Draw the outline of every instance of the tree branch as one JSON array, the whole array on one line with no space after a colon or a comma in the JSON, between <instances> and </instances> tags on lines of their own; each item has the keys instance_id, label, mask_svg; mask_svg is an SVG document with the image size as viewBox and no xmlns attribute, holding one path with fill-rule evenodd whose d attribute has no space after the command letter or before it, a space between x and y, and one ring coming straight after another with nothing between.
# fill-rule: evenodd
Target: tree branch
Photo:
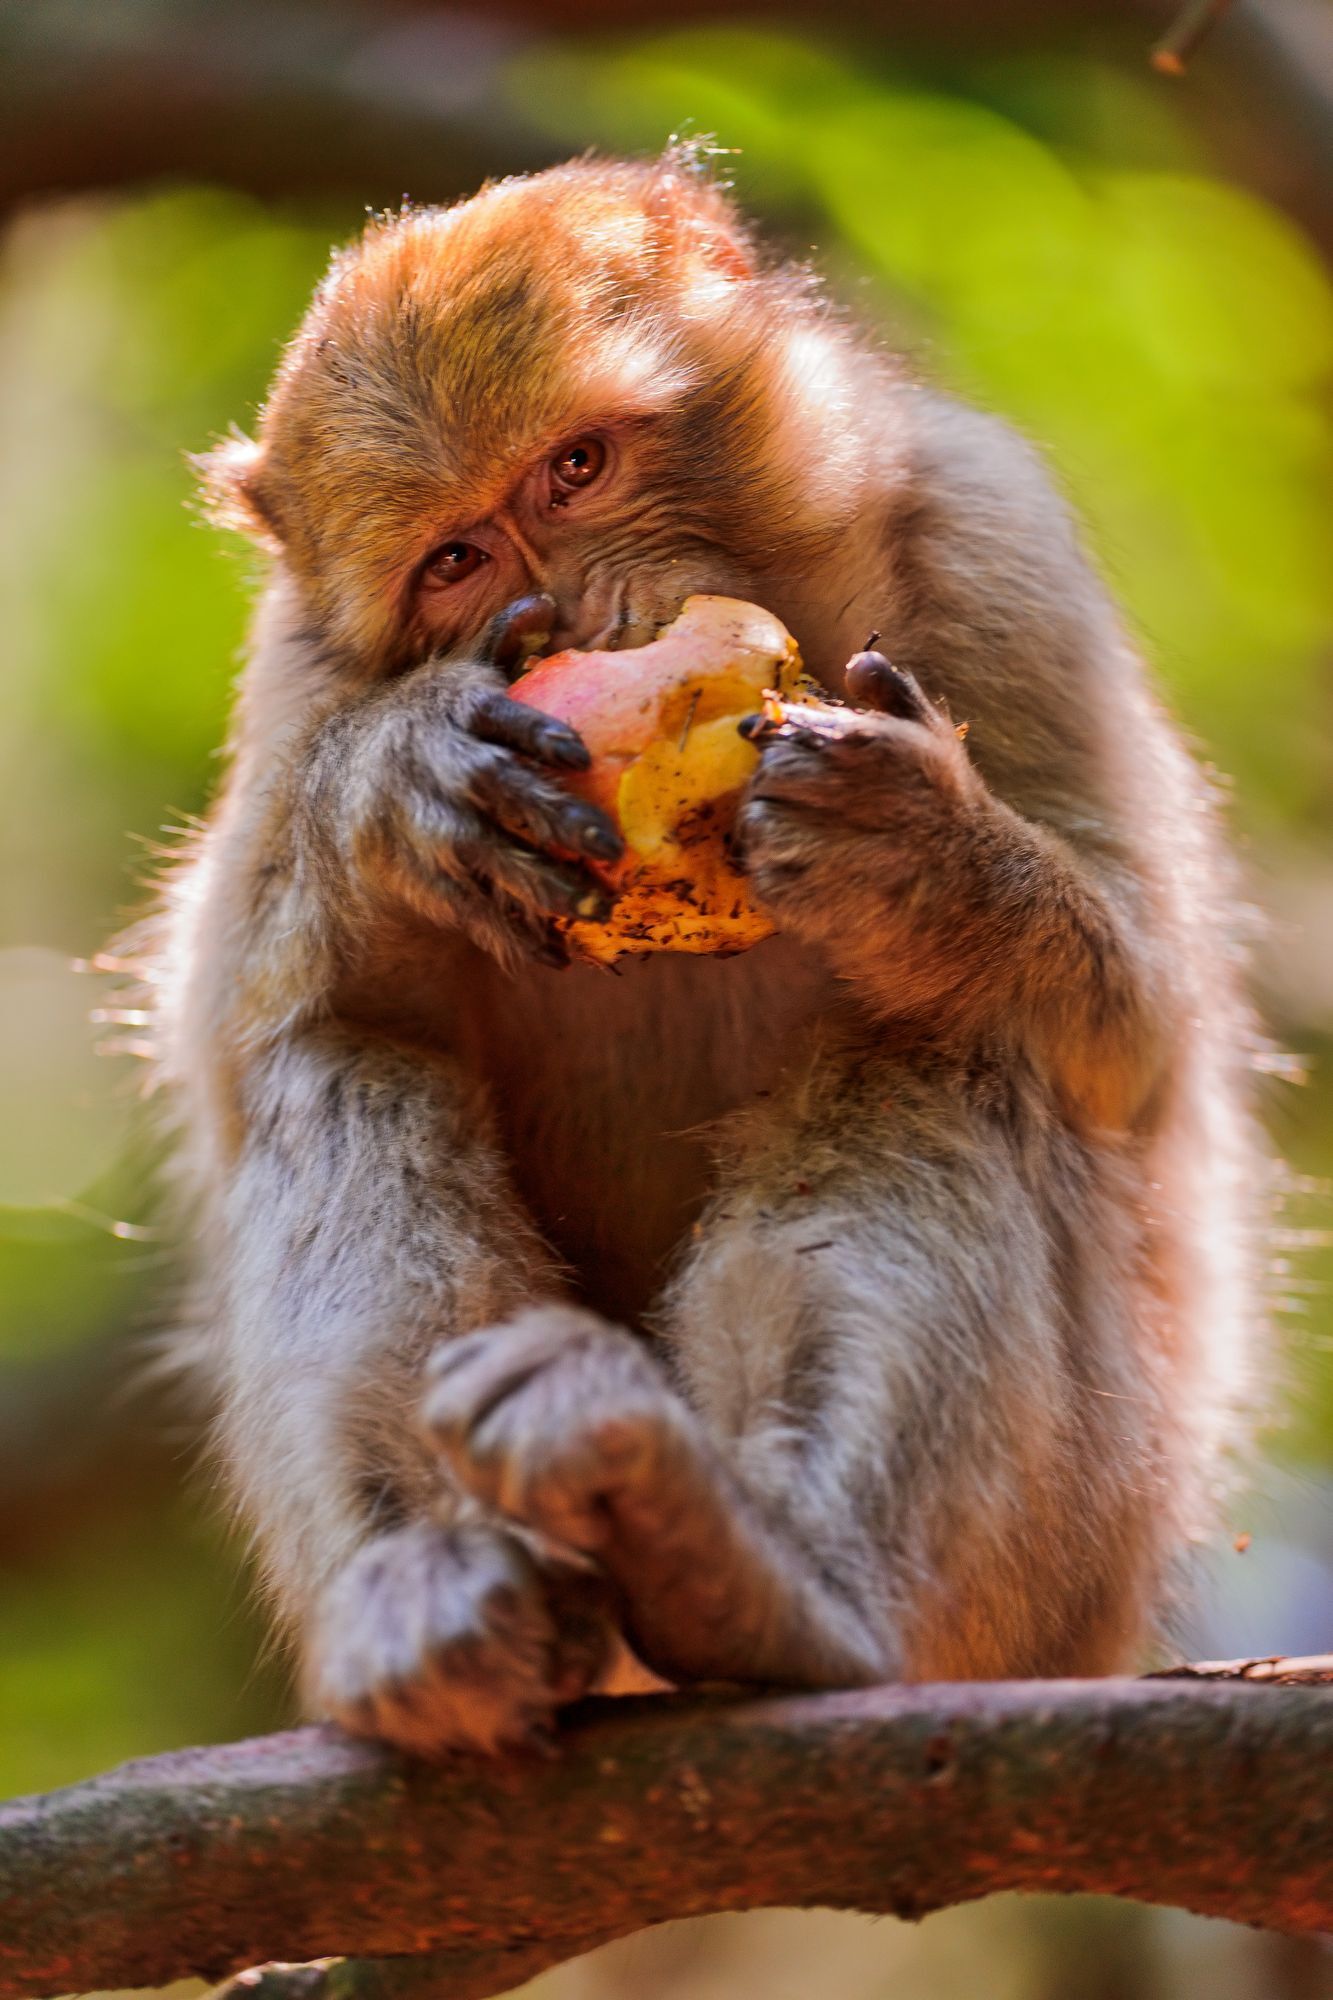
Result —
<instances>
[{"instance_id":1,"label":"tree branch","mask_svg":"<svg viewBox=\"0 0 1333 2000\"><path fill-rule=\"evenodd\" d=\"M1162 74L1179 77L1184 74L1188 63L1206 36L1232 4L1232 0L1188 0L1188 4L1184 7L1151 52L1152 65Z\"/></svg>"},{"instance_id":2,"label":"tree branch","mask_svg":"<svg viewBox=\"0 0 1333 2000\"><path fill-rule=\"evenodd\" d=\"M765 1906L830 1906L914 1916L1004 1889L1122 1895L1299 1932L1333 1927L1333 1702L1322 1687L1225 1681L954 1684L760 1700L673 1696L588 1704L572 1715L552 1756L425 1766L319 1728L145 1760L69 1790L0 1807L0 1999L222 1975L262 1961L436 1953L433 1965L361 1965L271 1975L267 1993L372 2000L391 1991L482 1995L596 1943L668 1918Z\"/></svg>"}]
</instances>

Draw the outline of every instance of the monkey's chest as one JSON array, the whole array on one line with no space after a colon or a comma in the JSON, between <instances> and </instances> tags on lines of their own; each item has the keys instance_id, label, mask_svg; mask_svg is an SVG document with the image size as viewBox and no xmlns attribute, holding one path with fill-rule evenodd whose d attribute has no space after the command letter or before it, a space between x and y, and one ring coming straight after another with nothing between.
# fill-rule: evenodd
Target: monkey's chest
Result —
<instances>
[{"instance_id":1,"label":"monkey's chest","mask_svg":"<svg viewBox=\"0 0 1333 2000\"><path fill-rule=\"evenodd\" d=\"M495 980L493 992L478 991L470 1010L470 1058L487 1083L521 1195L553 1248L567 1262L586 1301L612 1316L635 1318L650 1304L708 1194L711 1166L708 1125L773 1084L790 1036L818 1010L824 981L785 940L775 939L738 959L723 961L661 955L630 961L618 979L592 968Z\"/></svg>"}]
</instances>

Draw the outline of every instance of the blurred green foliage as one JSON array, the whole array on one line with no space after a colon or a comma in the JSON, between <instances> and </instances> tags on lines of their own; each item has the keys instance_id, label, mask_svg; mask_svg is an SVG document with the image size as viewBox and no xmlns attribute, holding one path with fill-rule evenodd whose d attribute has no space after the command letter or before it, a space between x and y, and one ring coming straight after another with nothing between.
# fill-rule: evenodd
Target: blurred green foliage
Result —
<instances>
[{"instance_id":1,"label":"blurred green foliage","mask_svg":"<svg viewBox=\"0 0 1333 2000\"><path fill-rule=\"evenodd\" d=\"M607 49L598 61L560 44L534 53L513 75L523 109L563 142L652 149L666 132L711 132L739 153L723 162L746 202L803 224L836 284L863 313L869 307L936 377L1017 422L1046 448L1087 522L1093 544L1166 673L1173 696L1205 745L1242 781L1243 812L1251 824L1324 822L1333 734L1319 670L1333 624L1333 574L1325 533L1333 463L1327 392L1333 361L1333 289L1312 247L1276 212L1212 174L1151 79L1037 58L954 78L950 91L769 33L717 27ZM1282 691L1282 711L1256 730L1253 673L1257 663ZM851 272L870 274L869 297L849 282Z\"/></svg>"},{"instance_id":2,"label":"blurred green foliage","mask_svg":"<svg viewBox=\"0 0 1333 2000\"><path fill-rule=\"evenodd\" d=\"M1012 417L1043 445L1087 522L1091 541L1159 665L1168 697L1235 785L1235 821L1276 866L1328 870L1333 752L1327 677L1333 598L1325 530L1332 463L1333 291L1313 249L1284 217L1228 183L1159 84L1090 63L1039 57L915 76L771 32L713 28L598 47L554 44L512 65L514 97L559 145L655 148L670 131L715 133L740 194L800 254L815 253L837 293L933 375ZM269 209L217 189L171 189L37 210L14 221L0 251L0 376L3 644L0 816L7 859L0 905L0 1096L60 1121L40 1146L15 1126L0 1143L0 1371L85 1343L124 1338L153 1314L159 1256L111 1225L147 1217L148 1187L124 1136L126 1079L95 1085L62 963L94 952L136 902L153 845L207 801L244 623L251 557L200 526L185 454L253 415L279 351L336 239L360 218ZM251 1634L232 1614L237 1589L194 1523L172 1516L117 1524L14 1593L0 1617L0 1706L25 1724L0 1743L0 1791L46 1784L188 1735L231 1734L272 1710L235 1692ZM1317 1297L1291 1337L1297 1420L1283 1447L1313 1465L1333 1458L1333 1384L1327 1303ZM1310 1174L1333 1162L1333 1105L1323 1084L1275 1102L1278 1142ZM1312 1047L1331 1025L1328 992L1294 987L1280 1032Z\"/></svg>"},{"instance_id":3,"label":"blurred green foliage","mask_svg":"<svg viewBox=\"0 0 1333 2000\"><path fill-rule=\"evenodd\" d=\"M264 1658L254 1625L242 1606L242 1584L227 1563L217 1530L203 1527L198 1509L175 1504L136 1532L87 1526L62 1562L0 1593L0 1711L7 1719L0 1750L0 1796L45 1789L75 1781L129 1755L260 1733L281 1718L273 1664Z\"/></svg>"}]
</instances>

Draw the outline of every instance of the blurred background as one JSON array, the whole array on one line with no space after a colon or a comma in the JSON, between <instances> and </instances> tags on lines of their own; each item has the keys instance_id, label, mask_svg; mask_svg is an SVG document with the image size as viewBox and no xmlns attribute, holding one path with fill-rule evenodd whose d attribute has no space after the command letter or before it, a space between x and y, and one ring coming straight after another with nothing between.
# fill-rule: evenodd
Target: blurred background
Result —
<instances>
[{"instance_id":1,"label":"blurred background","mask_svg":"<svg viewBox=\"0 0 1333 2000\"><path fill-rule=\"evenodd\" d=\"M136 1382L146 1338L169 1322L178 1258L154 1217L154 1143L135 1107L134 1021L113 1021L87 961L138 905L156 852L210 797L255 566L196 519L186 454L252 416L332 242L405 193L429 203L588 146L654 150L672 133L713 134L744 204L932 376L1011 418L1046 449L1202 757L1218 770L1254 902L1267 916L1256 981L1275 1044L1308 1072L1263 1083L1268 1128L1297 1177L1279 1257L1283 1298L1265 1454L1182 1635L1191 1656L1333 1650L1333 1324L1324 1179L1333 1169L1333 573L1327 526L1333 450L1333 16L1322 0L1236 0L1174 77L1149 62L1173 6L1122 0L848 0L839 9L491 1L486 8L186 0L0 0L0 827L0 1794L50 1788L135 1755L272 1727L289 1713L197 1460L193 1423ZM1333 1962L1319 1948L1126 1905L1005 1900L908 1926L788 1913L665 1929L540 1981L550 1995L938 2000L963 1990L993 2000L1269 2000L1333 1994Z\"/></svg>"}]
</instances>

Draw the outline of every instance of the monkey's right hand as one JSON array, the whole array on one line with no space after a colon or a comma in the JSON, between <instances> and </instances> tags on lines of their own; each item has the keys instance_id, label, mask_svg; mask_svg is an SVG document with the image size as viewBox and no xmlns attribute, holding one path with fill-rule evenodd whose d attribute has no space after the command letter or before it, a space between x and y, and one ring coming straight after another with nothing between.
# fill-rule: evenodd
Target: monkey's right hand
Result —
<instances>
[{"instance_id":1,"label":"monkey's right hand","mask_svg":"<svg viewBox=\"0 0 1333 2000\"><path fill-rule=\"evenodd\" d=\"M396 683L379 710L365 783L355 784L350 839L351 857L363 881L385 885L428 919L456 926L510 966L525 957L560 966L570 957L555 918L606 920L614 898L581 856L607 864L620 856L624 844L607 814L563 789L551 772L586 768L590 754L573 728L509 698L503 674L489 663L433 661Z\"/></svg>"}]
</instances>

